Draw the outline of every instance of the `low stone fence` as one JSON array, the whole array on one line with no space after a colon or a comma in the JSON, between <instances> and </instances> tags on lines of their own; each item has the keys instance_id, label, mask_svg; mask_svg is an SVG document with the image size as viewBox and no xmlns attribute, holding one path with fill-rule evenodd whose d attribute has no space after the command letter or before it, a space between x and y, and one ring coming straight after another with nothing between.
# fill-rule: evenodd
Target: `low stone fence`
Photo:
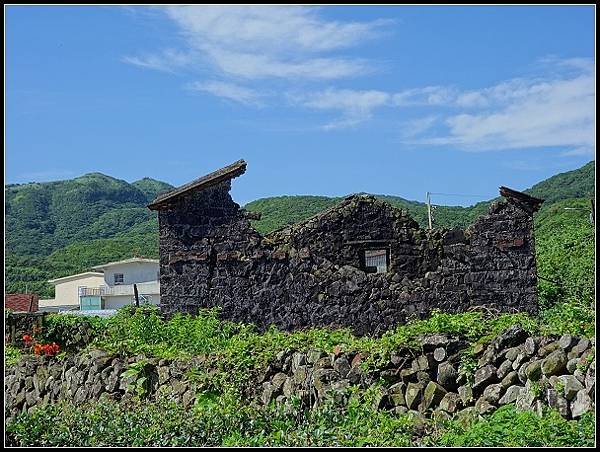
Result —
<instances>
[{"instance_id":1,"label":"low stone fence","mask_svg":"<svg viewBox=\"0 0 600 452\"><path fill-rule=\"evenodd\" d=\"M320 352L299 353L290 350L280 353L265 373L257 400L263 405L271 403L285 404L297 397L304 406L316 406L328 397L344 398L344 389L351 385L367 387L377 382L385 381L384 389L375 403L377 409L394 410L399 413L411 411L421 414L427 413L442 417L458 413L462 415L485 414L504 404L515 403L518 408L540 412L545 405L556 408L564 418L577 418L594 408L595 372L594 339L577 339L567 335L559 338L539 337L528 337L527 333L518 327L512 327L485 348L479 347L476 351L474 371L470 376L460 372L461 351L467 346L457 338L440 334L422 338L422 354L416 354L407 349L394 354L383 370L367 374L361 369L360 363L364 357L356 353L327 354Z\"/></svg>"},{"instance_id":2,"label":"low stone fence","mask_svg":"<svg viewBox=\"0 0 600 452\"><path fill-rule=\"evenodd\" d=\"M7 333L6 342L16 347L24 349L26 345L23 339L23 335L30 335L36 340L44 342L56 342L61 345L61 349L73 352L87 347L99 332L94 326L92 321L84 317L80 317L74 318L72 322L56 321L50 320L58 314L52 314L45 312L10 312L5 314L6 330ZM66 314L62 315L74 317L72 314Z\"/></svg>"},{"instance_id":3,"label":"low stone fence","mask_svg":"<svg viewBox=\"0 0 600 452\"><path fill-rule=\"evenodd\" d=\"M43 404L67 400L75 404L79 404L104 398L124 402L138 395L152 399L163 396L183 403L186 407L195 401L194 380L188 376L189 371L202 365L203 359L199 357L184 361L174 361L142 357L126 357L111 355L102 350L93 350L89 352L67 357L62 361L53 357L28 356L16 365L5 369L5 416L9 418L21 412ZM136 382L141 380L141 376L146 377L143 385L138 386Z\"/></svg>"},{"instance_id":4,"label":"low stone fence","mask_svg":"<svg viewBox=\"0 0 600 452\"><path fill-rule=\"evenodd\" d=\"M7 337L5 339L5 343L9 343L14 346L21 347L23 343L22 339L23 335L27 334L31 335L34 330L42 328L43 321L47 313L43 312L5 312L5 325Z\"/></svg>"},{"instance_id":5,"label":"low stone fence","mask_svg":"<svg viewBox=\"0 0 600 452\"><path fill-rule=\"evenodd\" d=\"M307 352L285 350L279 353L255 384L253 392L247 395L260 407L272 403L290 406L299 400L302 407L309 409L332 397L343 404L348 396L347 388L353 384L363 389L384 383L373 408L444 417L487 414L503 404L515 403L518 408L540 412L545 405L556 408L564 418L576 418L594 409L595 373L594 339L530 337L520 327L512 327L486 347L475 348L475 357L470 360L472 372L464 372L465 361L462 355L468 344L455 337L439 334L422 337L422 351L403 349L392 355L389 363L379 370L366 372L360 364L366 357L357 352L327 353L315 350ZM210 363L203 357L174 361L141 356L129 357L111 355L100 349L63 358L26 356L17 365L5 368L5 417L9 418L41 404L67 400L76 404L107 398L123 402L140 395L149 399L166 398L191 406L196 398L195 374L210 372Z\"/></svg>"}]
</instances>

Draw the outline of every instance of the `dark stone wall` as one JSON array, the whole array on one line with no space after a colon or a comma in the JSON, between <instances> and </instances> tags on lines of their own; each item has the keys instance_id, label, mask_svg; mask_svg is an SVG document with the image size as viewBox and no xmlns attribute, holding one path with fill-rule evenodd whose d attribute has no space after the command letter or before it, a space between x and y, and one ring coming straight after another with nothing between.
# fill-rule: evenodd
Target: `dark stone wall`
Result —
<instances>
[{"instance_id":1,"label":"dark stone wall","mask_svg":"<svg viewBox=\"0 0 600 452\"><path fill-rule=\"evenodd\" d=\"M159 210L161 285L161 305L166 316L178 312L196 313L199 308L220 306L225 319L255 323L261 330L272 324L282 329L290 330L313 326L351 327L356 334L379 334L410 318L427 316L433 308L457 313L481 305L500 311L536 311L536 271L531 213L514 202L493 203L488 214L480 218L465 231L424 230L403 211L371 196L351 196L327 211L299 224L262 236L251 226L248 214L235 203L229 195L230 180L208 188L190 192L182 196L167 209ZM376 274L363 272L365 249L389 249L389 272Z\"/></svg>"},{"instance_id":2,"label":"dark stone wall","mask_svg":"<svg viewBox=\"0 0 600 452\"><path fill-rule=\"evenodd\" d=\"M315 407L332 398L338 403L347 404L349 386L357 386L361 391L379 385L380 395L372 401L374 409L431 416L475 413L486 414L507 403L515 403L517 408L539 412L548 404L566 418L577 418L595 409L595 338L576 338L566 335L560 338L531 336L519 327L511 327L486 345L475 347L474 352L478 360L471 379L459 372L461 353L469 344L460 338L444 334L427 335L420 338L421 349L400 348L391 353L389 361L374 369L365 370L359 365L366 356L356 351L282 349L248 386L244 396L251 405L262 407L274 402L286 409L296 405L291 399L299 399L302 410ZM22 412L31 411L40 406L65 401L77 405L106 399L126 404L138 396L134 383L141 376L146 377L144 401L167 399L181 403L186 408L192 407L201 385L188 374L190 370L211 376L214 371L215 360L205 356L175 361L146 356L127 357L94 349L60 358L54 357L24 355L18 363L4 368L5 419L9 423ZM128 375L126 371L136 364L141 366L140 374Z\"/></svg>"}]
</instances>

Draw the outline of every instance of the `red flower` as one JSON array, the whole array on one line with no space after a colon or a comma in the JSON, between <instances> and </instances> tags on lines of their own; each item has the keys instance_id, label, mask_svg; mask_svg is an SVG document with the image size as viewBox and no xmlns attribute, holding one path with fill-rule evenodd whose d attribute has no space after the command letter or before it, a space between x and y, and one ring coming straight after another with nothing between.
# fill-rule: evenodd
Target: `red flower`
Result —
<instances>
[{"instance_id":1,"label":"red flower","mask_svg":"<svg viewBox=\"0 0 600 452\"><path fill-rule=\"evenodd\" d=\"M39 355L44 354L47 356L54 356L60 352L60 347L57 343L53 342L52 344L45 344L35 343L33 346L33 350L34 354Z\"/></svg>"},{"instance_id":2,"label":"red flower","mask_svg":"<svg viewBox=\"0 0 600 452\"><path fill-rule=\"evenodd\" d=\"M32 337L26 334L22 336L22 338L24 342L28 343L32 341Z\"/></svg>"}]
</instances>

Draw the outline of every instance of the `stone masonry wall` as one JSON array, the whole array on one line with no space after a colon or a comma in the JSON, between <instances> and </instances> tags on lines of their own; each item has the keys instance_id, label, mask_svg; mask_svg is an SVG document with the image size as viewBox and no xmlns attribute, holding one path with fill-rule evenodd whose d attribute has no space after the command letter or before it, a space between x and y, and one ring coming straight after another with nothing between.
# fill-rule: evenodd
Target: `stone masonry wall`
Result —
<instances>
[{"instance_id":1,"label":"stone masonry wall","mask_svg":"<svg viewBox=\"0 0 600 452\"><path fill-rule=\"evenodd\" d=\"M327 211L299 224L262 236L250 224L251 215L240 208L229 196L231 180L207 188L184 193L168 209L159 210L161 287L161 307L166 315L181 312L195 313L201 308L219 306L224 319L255 323L261 330L272 324L283 330L292 330L314 326L351 327L356 334L379 334L414 317L424 317L433 309L458 312L485 305L499 311L519 311L536 312L536 270L531 212L511 200L492 204L488 214L480 218L465 231L443 230L425 231L403 211L371 196L351 196ZM386 249L389 253L389 267L387 273L365 273L363 260L366 249Z\"/></svg>"},{"instance_id":2,"label":"stone masonry wall","mask_svg":"<svg viewBox=\"0 0 600 452\"><path fill-rule=\"evenodd\" d=\"M275 403L284 407L293 407L295 398L305 408L315 407L327 399L333 399L343 404L349 395L345 389L353 385L364 389L383 380L384 386L374 401L374 409L438 417L471 417L486 414L503 405L514 403L518 409L540 412L546 405L555 408L565 419L578 418L584 413L595 410L595 365L594 340L578 339L567 335L560 338L544 337L530 337L519 327L512 327L485 347L479 347L476 354L478 359L473 375L461 373L461 352L468 344L458 338L443 334L428 335L422 339L422 349L420 353L407 349L398 350L381 370L366 372L360 367L365 356L355 352L325 353L321 351L298 352L293 350L282 351L266 371L256 397L260 405Z\"/></svg>"},{"instance_id":3,"label":"stone masonry wall","mask_svg":"<svg viewBox=\"0 0 600 452\"><path fill-rule=\"evenodd\" d=\"M77 405L102 399L106 399L124 402L138 395L130 385L135 384L136 376L127 376L126 371L134 364L141 363L148 383L144 397L149 400L160 398L165 398L183 403L187 408L195 401L195 392L193 380L188 377L188 371L201 366L203 358L199 357L183 361L176 361L142 357L126 357L109 354L102 350L93 350L89 352L69 356L63 360L50 357L25 356L17 365L5 368L5 418L9 419L21 412L28 411L40 405L66 401Z\"/></svg>"},{"instance_id":4,"label":"stone masonry wall","mask_svg":"<svg viewBox=\"0 0 600 452\"><path fill-rule=\"evenodd\" d=\"M312 409L328 399L344 405L349 395L347 388L353 385L362 391L375 384L380 389L373 408L401 413L409 412L422 416L475 416L488 413L500 406L513 402L519 409L539 411L545 406L554 407L564 418L577 418L595 407L595 339L575 338L529 337L520 327L512 327L489 344L476 350L478 362L471 378L460 372L461 352L468 344L458 338L442 334L427 335L421 339L421 350L401 349L392 354L388 363L377 370L365 370L360 366L367 356L354 352L312 350L308 351L282 350L250 387L246 395L257 408L274 403L286 409L299 405L301 409ZM103 399L125 402L139 395L133 386L140 376L146 377L144 400L170 399L189 407L195 402L197 388L194 376L200 373L211 373L211 360L201 356L185 360L166 360L142 356L130 357L109 354L102 350L92 350L63 358L26 356L16 365L5 368L5 419L9 420L20 412L29 411L40 405L66 401L77 405ZM132 368L138 369L139 374L133 376L127 372Z\"/></svg>"}]
</instances>

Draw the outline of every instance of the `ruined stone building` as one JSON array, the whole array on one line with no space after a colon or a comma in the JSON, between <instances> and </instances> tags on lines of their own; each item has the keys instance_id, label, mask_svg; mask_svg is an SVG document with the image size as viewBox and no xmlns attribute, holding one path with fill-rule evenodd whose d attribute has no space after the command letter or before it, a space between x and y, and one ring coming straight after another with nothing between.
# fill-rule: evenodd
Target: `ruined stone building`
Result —
<instances>
[{"instance_id":1,"label":"ruined stone building","mask_svg":"<svg viewBox=\"0 0 600 452\"><path fill-rule=\"evenodd\" d=\"M409 319L427 316L433 308L458 313L481 305L505 312L522 311L536 313L536 270L532 217L543 201L504 187L500 191L506 200L493 203L488 212L465 230L423 230L406 212L368 195L351 195L337 205L309 219L262 236L249 222L257 215L242 209L230 197L231 180L245 173L246 163L242 160L157 197L148 207L158 211L160 238L160 275L162 312L168 316L178 312L196 313L201 308L220 306L223 319L255 323L261 330L272 324L285 331L313 326L350 327L358 334L378 334Z\"/></svg>"}]
</instances>

